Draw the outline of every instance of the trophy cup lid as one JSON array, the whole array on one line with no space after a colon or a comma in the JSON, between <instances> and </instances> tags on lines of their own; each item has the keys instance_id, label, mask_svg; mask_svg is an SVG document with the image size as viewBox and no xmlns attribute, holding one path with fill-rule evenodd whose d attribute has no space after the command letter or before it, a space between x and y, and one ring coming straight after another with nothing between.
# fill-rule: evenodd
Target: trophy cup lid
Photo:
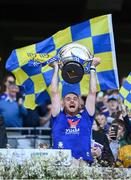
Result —
<instances>
[{"instance_id":1,"label":"trophy cup lid","mask_svg":"<svg viewBox=\"0 0 131 180\"><path fill-rule=\"evenodd\" d=\"M72 42L74 43L70 43L62 47L58 53L58 57L59 56L61 60L64 59L66 59L68 57L72 57L73 55L82 59L86 61L88 61L88 59L92 58L92 55L89 49L83 45L76 43Z\"/></svg>"}]
</instances>

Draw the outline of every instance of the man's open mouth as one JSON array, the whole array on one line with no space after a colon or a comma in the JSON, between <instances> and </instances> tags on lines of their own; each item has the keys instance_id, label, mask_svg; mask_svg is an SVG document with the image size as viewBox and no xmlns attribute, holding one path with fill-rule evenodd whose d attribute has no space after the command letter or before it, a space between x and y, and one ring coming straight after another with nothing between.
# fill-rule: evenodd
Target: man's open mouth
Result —
<instances>
[{"instance_id":1,"label":"man's open mouth","mask_svg":"<svg viewBox=\"0 0 131 180\"><path fill-rule=\"evenodd\" d=\"M75 105L70 105L71 110L73 108L75 108Z\"/></svg>"}]
</instances>

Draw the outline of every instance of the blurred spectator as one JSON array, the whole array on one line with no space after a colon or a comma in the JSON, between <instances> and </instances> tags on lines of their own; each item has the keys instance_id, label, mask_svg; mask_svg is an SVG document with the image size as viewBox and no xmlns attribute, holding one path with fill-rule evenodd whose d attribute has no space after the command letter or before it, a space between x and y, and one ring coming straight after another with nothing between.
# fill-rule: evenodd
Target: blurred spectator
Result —
<instances>
[{"instance_id":1,"label":"blurred spectator","mask_svg":"<svg viewBox=\"0 0 131 180\"><path fill-rule=\"evenodd\" d=\"M25 119L24 117L23 123L23 127L38 127L40 124L40 120L39 107L37 107L33 110L31 109L27 109L27 115ZM27 133L27 132L28 131L24 132Z\"/></svg>"},{"instance_id":2,"label":"blurred spectator","mask_svg":"<svg viewBox=\"0 0 131 180\"><path fill-rule=\"evenodd\" d=\"M0 114L0 148L6 148L7 146L7 136L5 127L3 119L3 118Z\"/></svg>"},{"instance_id":3,"label":"blurred spectator","mask_svg":"<svg viewBox=\"0 0 131 180\"><path fill-rule=\"evenodd\" d=\"M108 98L108 104L109 114L112 115L112 114L117 112L118 108L118 96L114 95L110 95Z\"/></svg>"},{"instance_id":4,"label":"blurred spectator","mask_svg":"<svg viewBox=\"0 0 131 180\"><path fill-rule=\"evenodd\" d=\"M16 77L15 79L15 77L12 73L9 72L4 76L3 81L0 89L0 91L1 89L0 94L4 96L5 94L5 97L7 93L8 95L8 87L13 84L15 84Z\"/></svg>"},{"instance_id":5,"label":"blurred spectator","mask_svg":"<svg viewBox=\"0 0 131 180\"><path fill-rule=\"evenodd\" d=\"M45 102L45 105L40 107L40 115L41 113L40 122L40 126L42 127L49 128L50 126L51 111L51 101L49 100Z\"/></svg>"},{"instance_id":6,"label":"blurred spectator","mask_svg":"<svg viewBox=\"0 0 131 180\"><path fill-rule=\"evenodd\" d=\"M101 91L97 93L96 100L96 109L99 113L101 110L101 109L104 105L103 101L104 93Z\"/></svg>"},{"instance_id":7,"label":"blurred spectator","mask_svg":"<svg viewBox=\"0 0 131 180\"><path fill-rule=\"evenodd\" d=\"M112 152L110 148L108 139L106 135L102 132L100 130L101 128L96 120L95 120L93 124L93 125L92 129L93 127L92 136L93 140L103 146L103 148L101 150L101 154L98 158L99 162L102 166L112 166L114 163L114 158Z\"/></svg>"},{"instance_id":8,"label":"blurred spectator","mask_svg":"<svg viewBox=\"0 0 131 180\"><path fill-rule=\"evenodd\" d=\"M101 91L97 94L96 103L96 112L105 114L105 116L108 116L109 112L108 114L108 107L107 103L108 99L108 94L105 93L107 92L103 92Z\"/></svg>"},{"instance_id":9,"label":"blurred spectator","mask_svg":"<svg viewBox=\"0 0 131 180\"><path fill-rule=\"evenodd\" d=\"M131 122L129 118L129 114L128 116L129 112L126 106L121 102L121 105L120 103L122 113L121 116L124 121L125 126L126 130L125 134L125 138L128 144L131 144Z\"/></svg>"},{"instance_id":10,"label":"blurred spectator","mask_svg":"<svg viewBox=\"0 0 131 180\"><path fill-rule=\"evenodd\" d=\"M5 77L2 86L2 92L0 96L0 113L2 116L4 121L5 127L23 127L23 117L24 119L27 114L27 110L23 107L23 100L21 95L20 97L19 87L15 85L15 78L12 73L8 73ZM20 140L12 139L8 139L8 143L9 143L11 147L16 148L17 146L17 142ZM7 132L11 135L15 135L20 134L20 131L19 133L15 131L13 134L11 133L13 132Z\"/></svg>"},{"instance_id":11,"label":"blurred spectator","mask_svg":"<svg viewBox=\"0 0 131 180\"><path fill-rule=\"evenodd\" d=\"M108 114L106 113L107 118L107 122L111 124L114 119L118 119L120 116L121 112L119 108L119 100L118 95L110 95L108 98Z\"/></svg>"},{"instance_id":12,"label":"blurred spectator","mask_svg":"<svg viewBox=\"0 0 131 180\"><path fill-rule=\"evenodd\" d=\"M23 106L23 99L21 98L17 99L17 93L19 90L18 86L14 85L16 84L10 84L12 85L8 85L8 87L5 92L5 94L2 94L0 98L0 115L1 113L4 119L5 125L7 127L22 127L23 125L23 118L27 115L27 111Z\"/></svg>"},{"instance_id":13,"label":"blurred spectator","mask_svg":"<svg viewBox=\"0 0 131 180\"><path fill-rule=\"evenodd\" d=\"M109 124L107 122L106 116L104 114L98 113L97 113L95 117L96 120L99 125L100 128L103 133L107 134L109 129Z\"/></svg>"},{"instance_id":14,"label":"blurred spectator","mask_svg":"<svg viewBox=\"0 0 131 180\"><path fill-rule=\"evenodd\" d=\"M123 120L117 119L115 119L112 123L109 129L109 134L108 134L110 145L110 147L114 156L115 160L116 160L118 156L118 152L119 148L127 144L128 144L128 143L125 138L126 128ZM115 125L115 129L114 127Z\"/></svg>"},{"instance_id":15,"label":"blurred spectator","mask_svg":"<svg viewBox=\"0 0 131 180\"><path fill-rule=\"evenodd\" d=\"M108 105L108 98L109 96L106 92L103 97L103 102L105 107L109 106Z\"/></svg>"}]
</instances>

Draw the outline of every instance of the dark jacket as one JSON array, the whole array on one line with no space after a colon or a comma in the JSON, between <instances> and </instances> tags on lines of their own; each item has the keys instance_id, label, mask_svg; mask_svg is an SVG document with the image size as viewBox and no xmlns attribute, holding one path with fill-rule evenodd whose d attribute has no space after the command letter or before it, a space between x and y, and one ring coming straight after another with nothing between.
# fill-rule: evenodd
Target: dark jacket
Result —
<instances>
[{"instance_id":1,"label":"dark jacket","mask_svg":"<svg viewBox=\"0 0 131 180\"><path fill-rule=\"evenodd\" d=\"M7 144L7 137L6 130L3 118L0 114L0 148L6 148Z\"/></svg>"},{"instance_id":2,"label":"dark jacket","mask_svg":"<svg viewBox=\"0 0 131 180\"><path fill-rule=\"evenodd\" d=\"M125 138L127 142L127 144L131 144L131 124L128 116L127 114L124 118L123 116L125 126L126 128Z\"/></svg>"},{"instance_id":3,"label":"dark jacket","mask_svg":"<svg viewBox=\"0 0 131 180\"><path fill-rule=\"evenodd\" d=\"M94 140L99 143L103 145L104 146L103 148L102 155L100 159L100 164L103 166L112 166L114 162L114 158L112 152L110 148L109 143L107 136L103 133L99 131L94 131L93 129L92 135ZM107 164L102 162L102 160L107 162Z\"/></svg>"}]
</instances>

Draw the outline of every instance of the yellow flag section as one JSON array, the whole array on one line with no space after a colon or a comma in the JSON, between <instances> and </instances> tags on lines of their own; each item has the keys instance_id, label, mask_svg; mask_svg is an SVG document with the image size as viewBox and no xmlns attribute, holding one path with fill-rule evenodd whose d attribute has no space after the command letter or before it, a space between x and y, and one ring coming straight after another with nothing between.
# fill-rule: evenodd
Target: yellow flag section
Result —
<instances>
[{"instance_id":1,"label":"yellow flag section","mask_svg":"<svg viewBox=\"0 0 131 180\"><path fill-rule=\"evenodd\" d=\"M119 92L123 100L125 105L130 109L131 109L131 73L130 73L124 82L124 83L120 89L120 91Z\"/></svg>"}]
</instances>

